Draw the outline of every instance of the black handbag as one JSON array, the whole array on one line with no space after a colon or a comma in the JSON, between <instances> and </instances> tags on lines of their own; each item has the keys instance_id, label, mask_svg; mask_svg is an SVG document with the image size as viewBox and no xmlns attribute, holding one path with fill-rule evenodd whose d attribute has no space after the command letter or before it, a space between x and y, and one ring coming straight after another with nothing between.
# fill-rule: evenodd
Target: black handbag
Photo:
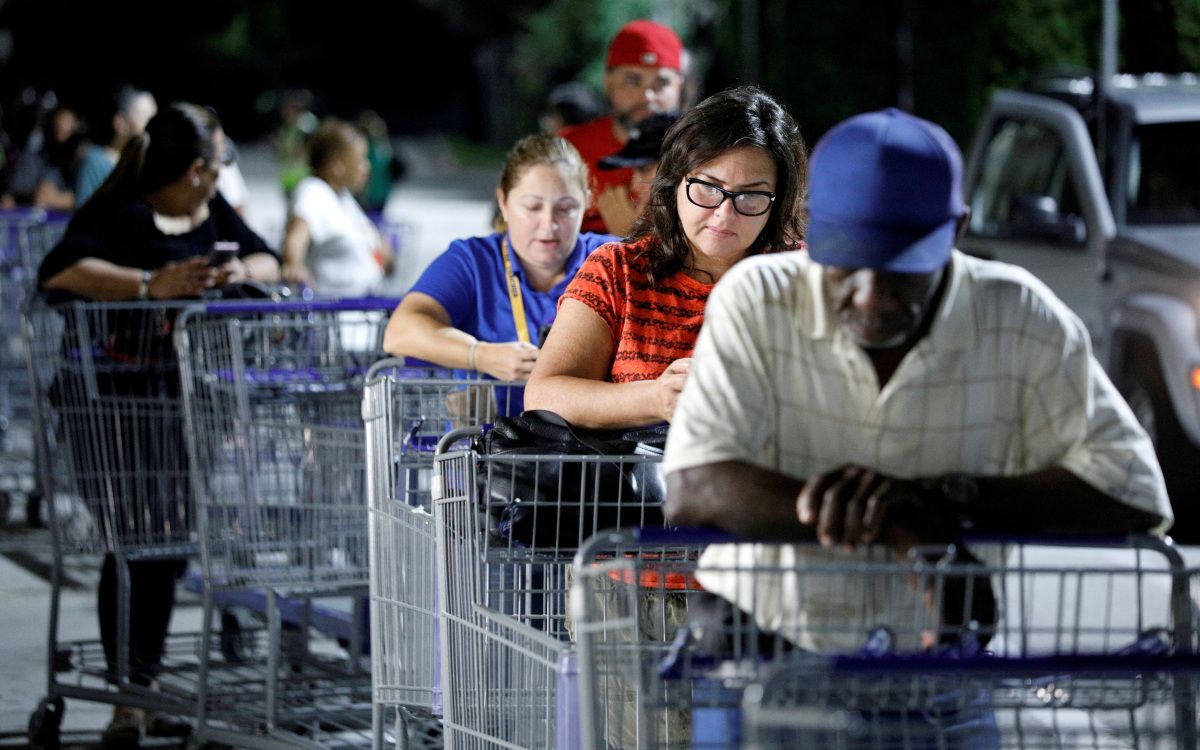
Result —
<instances>
[{"instance_id":1,"label":"black handbag","mask_svg":"<svg viewBox=\"0 0 1200 750\"><path fill-rule=\"evenodd\" d=\"M661 471L661 457L666 435L666 425L630 431L595 431L574 427L552 411L532 410L513 418L501 417L472 446L479 456L476 475L480 501L489 520L490 530L503 541L522 546L559 549L576 547L599 530L622 527L664 525L662 506L666 494Z\"/></svg>"}]
</instances>

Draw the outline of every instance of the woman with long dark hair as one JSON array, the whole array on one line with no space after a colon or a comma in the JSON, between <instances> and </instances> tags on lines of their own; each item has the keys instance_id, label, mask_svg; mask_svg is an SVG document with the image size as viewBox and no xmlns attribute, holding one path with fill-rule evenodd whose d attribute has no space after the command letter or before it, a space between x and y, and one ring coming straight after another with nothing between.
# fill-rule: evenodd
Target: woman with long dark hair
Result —
<instances>
[{"instance_id":1,"label":"woman with long dark hair","mask_svg":"<svg viewBox=\"0 0 1200 750\"><path fill-rule=\"evenodd\" d=\"M156 114L143 133L130 139L111 175L73 217L62 242L45 258L39 271L40 287L68 291L94 300L168 299L198 296L204 289L247 279L272 282L278 278L278 258L215 190L220 167L231 160L219 119L211 110L188 103L175 103ZM235 256L215 267L209 261L214 242L238 242Z\"/></svg>"},{"instance_id":2,"label":"woman with long dark hair","mask_svg":"<svg viewBox=\"0 0 1200 750\"><path fill-rule=\"evenodd\" d=\"M65 292L96 301L181 299L195 297L209 288L245 280L276 281L279 267L277 257L216 191L219 168L230 160L220 122L210 109L178 102L160 111L124 148L113 172L73 217L62 240L43 261L38 276L41 290ZM91 504L112 496L111 510L105 505L106 534L137 539L158 532L185 539L191 520L182 416L174 410L144 408L133 413L92 415L62 408L79 389L78 376L64 371L50 390L50 400L63 412L60 426L80 491ZM145 398L147 403L178 397L179 383L169 336L159 329L151 342L144 336L154 305L143 310L134 306L103 321L111 330L106 340L93 342L107 356L134 364L97 380L102 396ZM130 623L128 653L129 681L149 687L160 666L174 602L176 582L186 568L186 558L166 556L127 561ZM111 680L118 677L119 588L121 576L115 555L105 555L97 596L101 636ZM186 733L188 725L165 717L147 717L140 709L118 706L103 739L103 747L136 747L143 731L158 735ZM227 254L213 252L219 242Z\"/></svg>"},{"instance_id":3,"label":"woman with long dark hair","mask_svg":"<svg viewBox=\"0 0 1200 750\"><path fill-rule=\"evenodd\" d=\"M530 378L526 393L526 408L552 410L576 425L595 428L631 427L669 421L685 379L710 290L732 265L750 255L795 248L801 241L804 229L803 202L806 173L806 150L794 120L774 99L755 87L741 87L715 94L688 112L667 132L657 175L652 185L648 205L628 242L603 246L589 257L560 301L558 316Z\"/></svg>"}]
</instances>

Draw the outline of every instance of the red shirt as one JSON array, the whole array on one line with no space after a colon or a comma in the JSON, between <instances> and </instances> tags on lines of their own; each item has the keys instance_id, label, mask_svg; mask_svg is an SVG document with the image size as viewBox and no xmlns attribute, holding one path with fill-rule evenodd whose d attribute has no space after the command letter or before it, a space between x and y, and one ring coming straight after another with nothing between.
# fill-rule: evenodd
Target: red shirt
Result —
<instances>
[{"instance_id":1,"label":"red shirt","mask_svg":"<svg viewBox=\"0 0 1200 750\"><path fill-rule=\"evenodd\" d=\"M632 243L611 243L600 247L588 257L560 299L559 306L568 298L578 300L596 312L608 327L612 336L614 351L609 378L614 383L655 379L675 360L691 356L703 319L706 302L713 285L697 281L681 271L652 284L648 278L649 266L646 250L658 239L650 235Z\"/></svg>"},{"instance_id":2,"label":"red shirt","mask_svg":"<svg viewBox=\"0 0 1200 750\"><path fill-rule=\"evenodd\" d=\"M577 148L588 167L592 180L592 199L583 218L581 231L588 232L606 233L608 230L597 208L595 197L608 188L615 186L629 186L632 178L632 168L601 170L597 167L598 160L621 151L624 145L613 133L613 120L611 116L604 116L585 123L564 128L558 134Z\"/></svg>"}]
</instances>

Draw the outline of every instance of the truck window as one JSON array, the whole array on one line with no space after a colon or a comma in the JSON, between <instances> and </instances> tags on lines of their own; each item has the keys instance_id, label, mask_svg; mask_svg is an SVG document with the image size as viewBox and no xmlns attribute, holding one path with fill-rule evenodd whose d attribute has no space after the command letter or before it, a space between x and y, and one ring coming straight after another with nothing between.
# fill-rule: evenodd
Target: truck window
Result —
<instances>
[{"instance_id":1,"label":"truck window","mask_svg":"<svg viewBox=\"0 0 1200 750\"><path fill-rule=\"evenodd\" d=\"M1132 139L1127 177L1127 206L1126 221L1131 224L1171 224L1200 222L1200 182L1197 178L1196 165L1200 164L1200 122L1190 122L1141 125L1135 127Z\"/></svg>"},{"instance_id":2,"label":"truck window","mask_svg":"<svg viewBox=\"0 0 1200 750\"><path fill-rule=\"evenodd\" d=\"M1081 244L1086 240L1086 230L1062 141L1054 131L1036 122L1015 119L1000 121L985 148L978 180L970 197L971 215L968 232L983 237L1044 242L1048 240Z\"/></svg>"}]
</instances>

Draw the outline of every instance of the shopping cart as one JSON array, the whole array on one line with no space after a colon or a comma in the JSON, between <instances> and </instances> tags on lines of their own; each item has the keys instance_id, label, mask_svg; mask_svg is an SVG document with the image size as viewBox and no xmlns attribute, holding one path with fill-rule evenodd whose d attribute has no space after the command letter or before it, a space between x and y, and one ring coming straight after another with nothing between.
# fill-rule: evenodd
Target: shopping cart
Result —
<instances>
[{"instance_id":1,"label":"shopping cart","mask_svg":"<svg viewBox=\"0 0 1200 750\"><path fill-rule=\"evenodd\" d=\"M37 208L0 210L0 523L6 522L15 494L25 494L27 519L34 524L38 523L41 492L36 488L34 460L36 454L32 432L32 412L25 349L21 336L20 306L35 285L37 268L45 254L58 240L65 228L66 218Z\"/></svg>"},{"instance_id":2,"label":"shopping cart","mask_svg":"<svg viewBox=\"0 0 1200 750\"><path fill-rule=\"evenodd\" d=\"M570 584L570 563L579 545L598 528L661 523L661 495L650 491L661 483L660 455L487 455L470 449L440 452L435 465L434 513L437 545L440 656L447 747L570 748L579 744L572 625L566 611L566 594ZM532 520L531 537L517 538L513 509ZM472 432L453 431L443 441L443 449Z\"/></svg>"},{"instance_id":3,"label":"shopping cart","mask_svg":"<svg viewBox=\"0 0 1200 750\"><path fill-rule=\"evenodd\" d=\"M376 750L388 740L387 731L398 747L441 747L442 693L437 670L438 651L436 581L436 551L431 490L435 448L442 437L453 429L482 425L510 412L519 384L455 377L452 371L412 361L389 359L373 365L364 393L363 412L366 428L366 452L370 517L370 598L373 694L376 707ZM388 710L394 717L393 727L384 727Z\"/></svg>"},{"instance_id":4,"label":"shopping cart","mask_svg":"<svg viewBox=\"0 0 1200 750\"><path fill-rule=\"evenodd\" d=\"M29 351L28 370L38 451L38 485L47 492L46 510L54 554L48 646L48 695L30 720L30 740L37 746L56 746L66 697L183 714L195 713L194 700L152 684L167 672L195 673L198 667L196 638L182 634L170 635L163 654L154 654L154 639L142 640L150 649L130 654L130 631L143 627L146 612L131 620L130 574L174 569L196 550L192 536L194 516L184 442L177 365L169 333L180 307L177 303L50 301L35 295L23 311L23 335ZM115 579L115 609L107 642L111 651L106 660L102 640L59 643L59 607L67 559L106 555Z\"/></svg>"},{"instance_id":5,"label":"shopping cart","mask_svg":"<svg viewBox=\"0 0 1200 750\"><path fill-rule=\"evenodd\" d=\"M796 747L894 750L938 748L1195 748L1194 621L1181 559L1172 546L1146 536L1114 541L1052 541L1045 544L972 542L979 559L959 557L953 548L919 550L902 562L882 548L856 557L809 547L738 544L715 532L648 530L597 535L578 555L572 605L578 620L584 748L779 748ZM709 591L688 590L685 621L670 629L647 627L665 620L657 603L679 595L664 582L693 576ZM648 574L659 584L652 594L645 591Z\"/></svg>"},{"instance_id":6,"label":"shopping cart","mask_svg":"<svg viewBox=\"0 0 1200 750\"><path fill-rule=\"evenodd\" d=\"M370 364L380 358L382 334L395 299L367 299L343 301L216 303L183 311L175 330L204 587L203 661L196 684L204 739L237 745L272 746L366 746L371 740L370 676L363 659L365 627L352 626L346 646L311 639L315 597L353 602L354 622L365 623L364 601L368 578L368 528L361 407L363 383ZM232 654L217 648L213 612L224 595L260 590L266 601L266 627L255 643ZM285 627L286 619L299 619L298 627Z\"/></svg>"}]
</instances>

